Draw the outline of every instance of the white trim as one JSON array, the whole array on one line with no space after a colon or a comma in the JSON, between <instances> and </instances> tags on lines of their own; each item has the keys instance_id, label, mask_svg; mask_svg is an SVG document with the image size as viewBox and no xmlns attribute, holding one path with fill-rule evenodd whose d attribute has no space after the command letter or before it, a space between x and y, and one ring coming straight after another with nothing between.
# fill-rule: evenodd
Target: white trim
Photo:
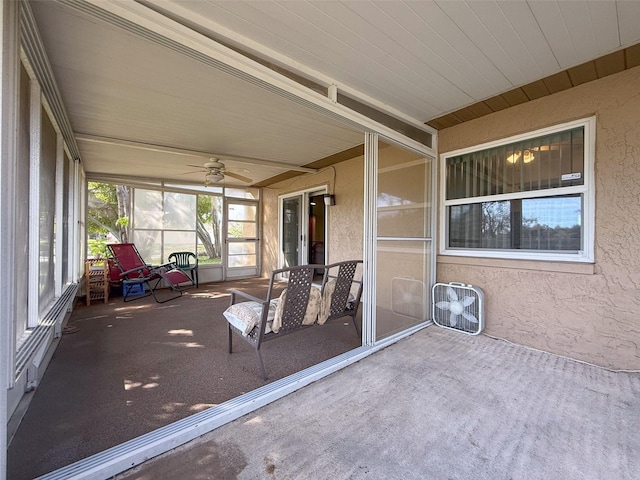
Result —
<instances>
[{"instance_id":1,"label":"white trim","mask_svg":"<svg viewBox=\"0 0 640 480\"><path fill-rule=\"evenodd\" d=\"M108 137L84 134L75 134L76 141L92 143L121 146L133 148L141 150L179 155L182 156L192 156L205 159L213 157L219 158L223 161L232 160L237 163L268 166L284 170L289 170L307 173L316 173L318 169L297 166L282 162L265 159L233 155L219 154L201 151L184 149L167 146L132 141Z\"/></svg>"},{"instance_id":2,"label":"white trim","mask_svg":"<svg viewBox=\"0 0 640 480\"><path fill-rule=\"evenodd\" d=\"M14 387L14 373L16 345L15 340L16 317L15 313L16 297L14 282L17 270L16 245L15 236L17 224L15 216L16 190L17 121L19 90L19 3L9 0L3 0L0 4L0 35L2 46L0 53L0 155L0 260L5 281L0 291L0 375L0 480L6 480L7 460L7 424L9 419L8 404L8 389Z\"/></svg>"},{"instance_id":3,"label":"white trim","mask_svg":"<svg viewBox=\"0 0 640 480\"><path fill-rule=\"evenodd\" d=\"M71 158L71 169L70 182L73 186L72 190L73 194L70 198L70 215L69 219L70 225L70 233L69 243L76 246L73 255L69 259L70 263L69 268L72 282L78 282L80 277L78 273L80 256L82 249L80 246L82 245L79 233L80 224L80 208L79 206L81 201L79 183L80 160Z\"/></svg>"},{"instance_id":4,"label":"white trim","mask_svg":"<svg viewBox=\"0 0 640 480\"><path fill-rule=\"evenodd\" d=\"M487 196L471 197L449 200L442 200L445 206L467 205L471 204L487 202L496 202L517 199L526 199L544 197L549 197L563 195L582 194L587 191L587 185L578 185L580 186L561 187L529 191L517 193L512 193L492 195ZM585 176L585 184L586 182L586 174Z\"/></svg>"},{"instance_id":5,"label":"white trim","mask_svg":"<svg viewBox=\"0 0 640 480\"><path fill-rule=\"evenodd\" d=\"M340 104L334 103L327 96L322 95L275 71L258 63L243 55L160 14L137 2L105 2L101 0L60 0L65 4L110 23L153 42L158 43L233 75L255 84L310 108L338 121L356 128L374 131L414 149L435 157L435 150ZM430 128L420 123L417 128L430 132Z\"/></svg>"},{"instance_id":6,"label":"white trim","mask_svg":"<svg viewBox=\"0 0 640 480\"><path fill-rule=\"evenodd\" d=\"M62 294L62 289L65 279L62 278L62 265L64 256L62 247L64 230L63 225L63 207L64 185L64 140L59 131L57 134L55 176L55 208L54 221L55 235L54 264L54 297L59 298Z\"/></svg>"},{"instance_id":7,"label":"white trim","mask_svg":"<svg viewBox=\"0 0 640 480\"><path fill-rule=\"evenodd\" d=\"M261 271L261 252L262 242L260 238L261 226L261 220L260 199L253 199L230 197L225 195L223 201L223 212L224 218L223 225L223 242L224 246L223 251L224 279L232 278L233 279L250 277L259 275ZM248 237L232 238L228 236L229 212L229 204L236 204L248 206L255 206L256 210L255 218L253 221L247 220L243 221L247 223L255 223L256 229L256 233L255 237ZM255 266L251 266L229 267L229 245L232 243L251 243L255 244L256 257Z\"/></svg>"},{"instance_id":8,"label":"white trim","mask_svg":"<svg viewBox=\"0 0 640 480\"><path fill-rule=\"evenodd\" d=\"M335 79L313 68L294 60L280 52L276 51L238 33L206 17L198 15L191 10L184 7L177 1L172 1L169 8L171 12L181 18L190 20L224 37L234 44L241 45L244 50L272 63L276 64L291 72L327 88L327 96L332 102L336 101L338 89L352 98L370 106L400 120L420 130L432 134L435 139L437 135L437 130L427 125L419 119L414 118L388 105L345 84L338 84ZM162 10L163 6L161 4L157 6Z\"/></svg>"},{"instance_id":9,"label":"white trim","mask_svg":"<svg viewBox=\"0 0 640 480\"><path fill-rule=\"evenodd\" d=\"M40 239L39 224L40 200L40 173L42 114L41 101L41 89L36 80L31 79L30 90L30 158L29 191L29 253L28 266L29 270L28 277L28 313L27 328L35 328L39 321L39 273L40 269L39 260Z\"/></svg>"},{"instance_id":10,"label":"white trim","mask_svg":"<svg viewBox=\"0 0 640 480\"><path fill-rule=\"evenodd\" d=\"M490 142L440 154L439 166L441 170L439 200L439 254L445 256L478 257L511 259L593 263L595 259L595 148L596 117L593 116L552 126ZM530 139L579 127L584 127L584 185L563 187L533 191L449 200L446 199L446 162L448 158ZM550 251L482 249L448 248L448 223L447 208L451 206L472 204L490 201L498 201L544 197L577 194L582 195L583 203L582 229L584 251L565 253Z\"/></svg>"},{"instance_id":11,"label":"white trim","mask_svg":"<svg viewBox=\"0 0 640 480\"><path fill-rule=\"evenodd\" d=\"M75 163L68 151L63 161L68 163L67 167L68 177L63 180L66 184L68 190L67 213L67 273L66 278L63 278L63 283L69 283L74 281L74 258L76 250L74 240L75 208L74 210L76 190L74 185L75 171Z\"/></svg>"},{"instance_id":12,"label":"white trim","mask_svg":"<svg viewBox=\"0 0 640 480\"><path fill-rule=\"evenodd\" d=\"M364 289L363 287L362 337L363 345L376 345L376 326L377 322L376 311L376 277L377 255L377 214L376 210L378 181L378 151L379 135L375 133L365 132L364 153L365 168L364 173L364 206L363 257L364 261L363 272Z\"/></svg>"}]
</instances>

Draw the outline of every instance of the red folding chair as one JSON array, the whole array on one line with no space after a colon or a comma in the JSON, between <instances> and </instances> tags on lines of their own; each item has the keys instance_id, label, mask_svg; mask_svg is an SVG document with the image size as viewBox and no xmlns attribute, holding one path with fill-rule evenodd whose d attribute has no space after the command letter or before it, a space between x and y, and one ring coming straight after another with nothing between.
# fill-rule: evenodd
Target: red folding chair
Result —
<instances>
[{"instance_id":1,"label":"red folding chair","mask_svg":"<svg viewBox=\"0 0 640 480\"><path fill-rule=\"evenodd\" d=\"M183 291L194 285L190 277L172 263L156 266L151 266L144 261L133 243L122 243L120 244L108 244L107 246L112 255L114 261L121 271L119 276L122 281L123 291L123 297L125 302L152 295L157 303L163 303L182 296ZM168 298L161 300L156 296L156 290L163 279L171 290L179 293Z\"/></svg>"}]
</instances>

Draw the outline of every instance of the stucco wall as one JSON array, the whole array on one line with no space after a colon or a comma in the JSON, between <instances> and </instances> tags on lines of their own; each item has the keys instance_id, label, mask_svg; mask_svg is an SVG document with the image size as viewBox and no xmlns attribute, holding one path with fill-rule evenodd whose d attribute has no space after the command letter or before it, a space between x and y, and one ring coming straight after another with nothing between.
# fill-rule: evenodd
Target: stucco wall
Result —
<instances>
[{"instance_id":1,"label":"stucco wall","mask_svg":"<svg viewBox=\"0 0 640 480\"><path fill-rule=\"evenodd\" d=\"M262 272L263 276L269 275L272 270L277 268L278 248L278 196L315 187L327 186L336 195L336 205L329 207L328 217L329 228L325 264L350 259L362 259L363 243L364 158L360 156L335 165L335 185L333 185L334 173L332 168L323 169L317 173L300 176L263 189L262 193L263 203L263 229Z\"/></svg>"},{"instance_id":2,"label":"stucco wall","mask_svg":"<svg viewBox=\"0 0 640 480\"><path fill-rule=\"evenodd\" d=\"M492 261L439 256L437 266L437 281L464 281L484 288L486 300L486 332L511 341L604 366L619 369L640 369L640 66L624 72L443 130L439 131L439 152L444 153L575 119L597 115L595 174L596 185L595 265L578 265L544 262Z\"/></svg>"}]
</instances>

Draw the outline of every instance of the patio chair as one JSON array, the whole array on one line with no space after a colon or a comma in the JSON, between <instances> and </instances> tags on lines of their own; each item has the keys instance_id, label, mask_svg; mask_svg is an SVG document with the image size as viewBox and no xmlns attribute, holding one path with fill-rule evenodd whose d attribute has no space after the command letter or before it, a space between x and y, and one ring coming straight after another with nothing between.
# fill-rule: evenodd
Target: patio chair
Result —
<instances>
[{"instance_id":1,"label":"patio chair","mask_svg":"<svg viewBox=\"0 0 640 480\"><path fill-rule=\"evenodd\" d=\"M228 352L232 353L233 334L236 334L251 345L256 351L263 381L267 379L264 363L261 354L262 343L314 325L323 325L326 321L348 316L352 318L357 334L361 335L356 319L362 293L363 282L357 266L362 264L362 260L350 260L327 265L312 264L275 270L271 274L268 290L264 299L253 296L238 290L231 290L231 299L230 306L223 314L228 322ZM274 297L274 287L281 276L287 278L286 288L279 297ZM318 270L324 271L322 284L313 284L314 273Z\"/></svg>"},{"instance_id":2,"label":"patio chair","mask_svg":"<svg viewBox=\"0 0 640 480\"><path fill-rule=\"evenodd\" d=\"M168 261L176 265L180 269L190 276L193 283L195 283L197 289L199 285L198 276L198 258L194 252L173 252L168 257Z\"/></svg>"},{"instance_id":3,"label":"patio chair","mask_svg":"<svg viewBox=\"0 0 640 480\"><path fill-rule=\"evenodd\" d=\"M263 342L277 338L314 324L317 318L320 300L320 290L312 285L315 269L323 269L324 265L304 265L275 270L271 272L270 280L265 299L259 298L238 290L231 290L231 306L223 313L228 322L228 352L232 354L233 338L234 333L238 335L255 349L258 359L262 379L267 381L267 377L260 349ZM279 297L273 297L278 280L282 275L287 278L286 289Z\"/></svg>"},{"instance_id":4,"label":"patio chair","mask_svg":"<svg viewBox=\"0 0 640 480\"><path fill-rule=\"evenodd\" d=\"M114 261L120 270L120 276L123 288L123 298L125 302L152 295L157 303L163 303L180 297L185 289L193 285L191 278L181 270L171 263L158 266L151 266L144 261L133 243L122 243L120 244L108 244L107 246L113 257ZM161 300L156 296L156 290L163 279L169 287L178 294Z\"/></svg>"},{"instance_id":5,"label":"patio chair","mask_svg":"<svg viewBox=\"0 0 640 480\"><path fill-rule=\"evenodd\" d=\"M318 324L323 324L327 321L344 317L351 317L358 336L362 335L356 319L363 290L362 269L358 270L358 266L363 264L362 260L349 260L327 265L325 267L321 290L323 295L323 301L321 305L318 320Z\"/></svg>"}]
</instances>

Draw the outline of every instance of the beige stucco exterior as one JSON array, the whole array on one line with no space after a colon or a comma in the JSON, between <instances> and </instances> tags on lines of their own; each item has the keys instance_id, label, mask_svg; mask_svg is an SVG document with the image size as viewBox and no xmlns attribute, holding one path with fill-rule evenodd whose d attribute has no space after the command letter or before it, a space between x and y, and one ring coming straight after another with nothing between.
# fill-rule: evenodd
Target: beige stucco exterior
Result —
<instances>
[{"instance_id":1,"label":"beige stucco exterior","mask_svg":"<svg viewBox=\"0 0 640 480\"><path fill-rule=\"evenodd\" d=\"M362 259L363 235L364 189L364 157L360 156L355 158L342 162L313 174L306 174L263 189L262 193L263 217L263 227L262 274L267 275L273 270L277 268L278 258L278 202L279 196L312 188L327 187L328 191L335 194L336 205L329 207L328 218L329 227L326 264L351 259ZM334 167L335 169L335 185L334 182Z\"/></svg>"},{"instance_id":2,"label":"beige stucco exterior","mask_svg":"<svg viewBox=\"0 0 640 480\"><path fill-rule=\"evenodd\" d=\"M486 304L486 333L520 344L615 369L640 369L640 70L636 68L440 131L438 135L439 153L444 153L583 118L596 116L595 196L595 263L548 262L525 260L520 261L438 255L436 269L438 282L458 281L475 285L484 289ZM283 182L263 190L263 275L277 267L278 241L278 195L325 186L336 194L337 204L330 208L328 254L327 263L352 258L362 258L364 194L363 190L364 158L358 157L335 165L335 185L331 168Z\"/></svg>"},{"instance_id":3,"label":"beige stucco exterior","mask_svg":"<svg viewBox=\"0 0 640 480\"><path fill-rule=\"evenodd\" d=\"M595 170L596 196L595 227L595 264L566 264L558 262L509 261L439 256L437 264L437 281L462 281L479 286L484 290L486 301L486 333L521 344L616 369L640 369L640 66L626 71L440 131L439 136L439 153L445 153L576 119L596 115L596 147Z\"/></svg>"}]
</instances>

